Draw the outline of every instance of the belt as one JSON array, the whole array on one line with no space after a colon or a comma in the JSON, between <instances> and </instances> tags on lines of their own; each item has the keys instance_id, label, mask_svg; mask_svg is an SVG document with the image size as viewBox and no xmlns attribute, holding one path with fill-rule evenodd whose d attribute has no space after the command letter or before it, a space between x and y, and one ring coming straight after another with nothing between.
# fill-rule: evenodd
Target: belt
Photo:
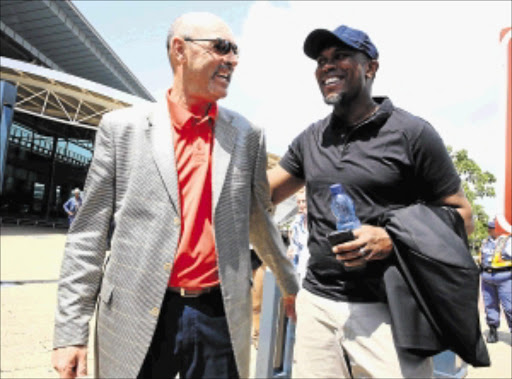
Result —
<instances>
[{"instance_id":1,"label":"belt","mask_svg":"<svg viewBox=\"0 0 512 379\"><path fill-rule=\"evenodd\" d=\"M192 298L198 297L204 294L210 293L220 289L220 286L215 286L213 287L208 287L200 289L189 289L181 287L168 287L168 290L172 292L177 293L181 296L183 297Z\"/></svg>"},{"instance_id":2,"label":"belt","mask_svg":"<svg viewBox=\"0 0 512 379\"><path fill-rule=\"evenodd\" d=\"M511 271L512 269L512 267L508 267L494 268L487 267L482 270L488 273L494 273L498 272Z\"/></svg>"}]
</instances>

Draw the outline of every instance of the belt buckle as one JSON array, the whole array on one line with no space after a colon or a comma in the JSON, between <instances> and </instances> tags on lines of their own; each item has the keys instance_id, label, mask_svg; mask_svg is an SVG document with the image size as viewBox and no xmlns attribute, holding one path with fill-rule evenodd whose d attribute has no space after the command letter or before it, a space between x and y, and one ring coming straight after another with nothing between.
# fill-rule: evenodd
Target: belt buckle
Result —
<instances>
[{"instance_id":1,"label":"belt buckle","mask_svg":"<svg viewBox=\"0 0 512 379\"><path fill-rule=\"evenodd\" d=\"M180 294L182 297L189 298L193 298L198 297L201 293L201 291L190 292L185 288L181 287L183 288L180 288Z\"/></svg>"}]
</instances>

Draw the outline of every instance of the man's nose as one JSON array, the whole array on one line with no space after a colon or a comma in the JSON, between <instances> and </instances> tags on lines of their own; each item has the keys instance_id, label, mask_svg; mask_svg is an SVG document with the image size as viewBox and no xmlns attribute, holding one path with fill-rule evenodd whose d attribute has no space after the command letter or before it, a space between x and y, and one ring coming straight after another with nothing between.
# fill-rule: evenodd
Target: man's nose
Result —
<instances>
[{"instance_id":1,"label":"man's nose","mask_svg":"<svg viewBox=\"0 0 512 379\"><path fill-rule=\"evenodd\" d=\"M234 52L230 50L230 51L226 56L226 63L232 67L233 69L237 66L239 59L239 58L238 54L232 53Z\"/></svg>"},{"instance_id":2,"label":"man's nose","mask_svg":"<svg viewBox=\"0 0 512 379\"><path fill-rule=\"evenodd\" d=\"M322 67L321 66L322 71L327 72L332 70L335 69L335 63L334 59L328 59Z\"/></svg>"}]
</instances>

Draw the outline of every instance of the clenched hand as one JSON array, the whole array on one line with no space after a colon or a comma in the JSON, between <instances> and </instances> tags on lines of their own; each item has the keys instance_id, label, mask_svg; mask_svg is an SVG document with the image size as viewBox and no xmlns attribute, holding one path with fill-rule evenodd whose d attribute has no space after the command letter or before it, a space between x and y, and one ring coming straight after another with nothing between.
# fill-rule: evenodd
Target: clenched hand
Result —
<instances>
[{"instance_id":1,"label":"clenched hand","mask_svg":"<svg viewBox=\"0 0 512 379\"><path fill-rule=\"evenodd\" d=\"M59 374L61 378L73 378L87 376L87 346L69 346L67 347L54 349L52 355L52 364L54 368Z\"/></svg>"}]
</instances>

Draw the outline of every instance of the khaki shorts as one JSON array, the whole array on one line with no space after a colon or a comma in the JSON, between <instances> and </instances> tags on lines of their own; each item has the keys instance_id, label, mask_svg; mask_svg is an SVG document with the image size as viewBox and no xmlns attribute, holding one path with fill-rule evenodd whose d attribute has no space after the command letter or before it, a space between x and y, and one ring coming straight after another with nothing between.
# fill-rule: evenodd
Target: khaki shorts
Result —
<instances>
[{"instance_id":1,"label":"khaki shorts","mask_svg":"<svg viewBox=\"0 0 512 379\"><path fill-rule=\"evenodd\" d=\"M295 361L292 374L293 378L428 378L433 376L433 364L431 358L418 357L395 347L393 340L390 322L390 317L387 305L382 303L353 303L329 300L302 289L297 296L296 308L298 317L296 330Z\"/></svg>"}]
</instances>

